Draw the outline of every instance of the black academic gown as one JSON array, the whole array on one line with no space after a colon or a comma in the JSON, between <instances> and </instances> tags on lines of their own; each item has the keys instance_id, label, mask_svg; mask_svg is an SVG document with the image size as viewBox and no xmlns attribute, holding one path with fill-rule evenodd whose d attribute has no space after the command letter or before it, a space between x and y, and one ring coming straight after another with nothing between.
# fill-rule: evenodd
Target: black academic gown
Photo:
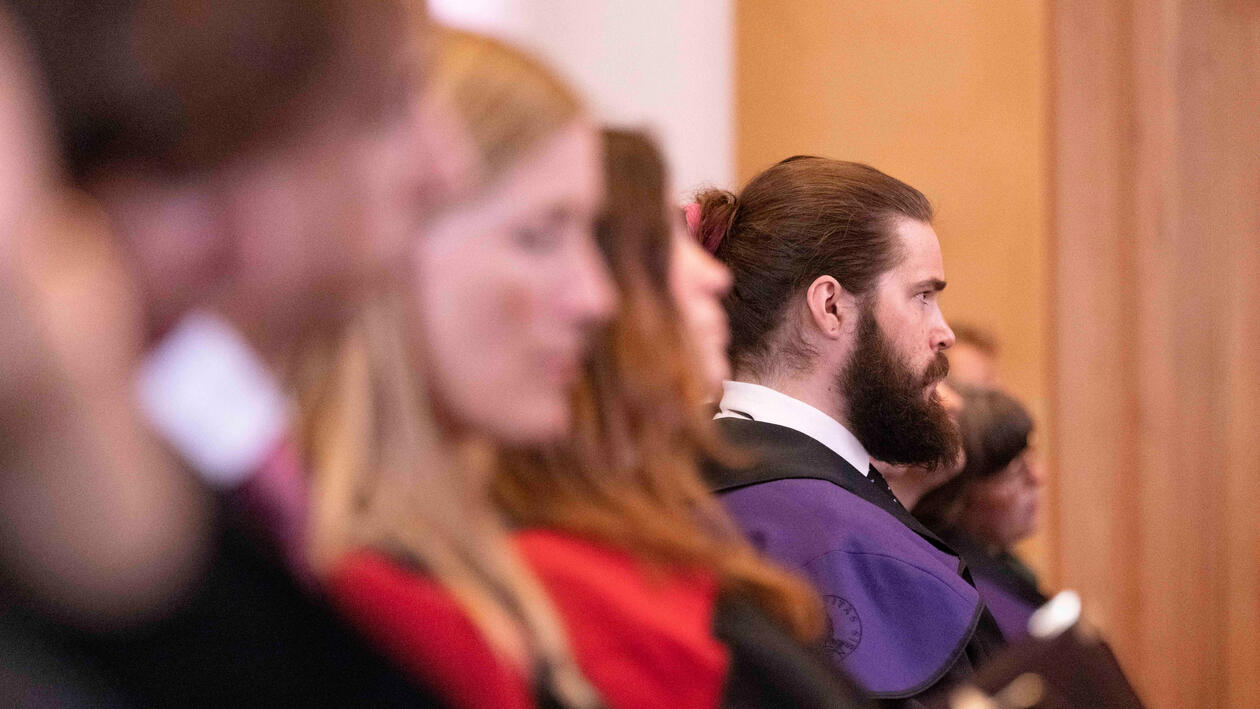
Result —
<instances>
[{"instance_id":1,"label":"black academic gown","mask_svg":"<svg viewBox=\"0 0 1260 709\"><path fill-rule=\"evenodd\" d=\"M733 593L719 594L714 611L713 634L730 652L730 665L723 694L721 709L866 709L874 705L853 684L831 666L822 650L803 646L748 599Z\"/></svg>"},{"instance_id":2,"label":"black academic gown","mask_svg":"<svg viewBox=\"0 0 1260 709\"><path fill-rule=\"evenodd\" d=\"M303 587L280 560L225 503L222 507L208 570L186 599L168 616L124 633L90 634L62 628L51 631L52 639L108 684L113 695L136 707L406 707L412 709L443 706L440 702L365 643L318 594Z\"/></svg>"},{"instance_id":3,"label":"black academic gown","mask_svg":"<svg viewBox=\"0 0 1260 709\"><path fill-rule=\"evenodd\" d=\"M0 594L0 706L17 709L36 708L81 709L127 709L131 707L112 691L103 679L95 674L83 658L76 656L50 635L47 620L23 607L19 601L7 594Z\"/></svg>"},{"instance_id":4,"label":"black academic gown","mask_svg":"<svg viewBox=\"0 0 1260 709\"><path fill-rule=\"evenodd\" d=\"M1027 636L1027 623L1034 611L1049 600L1041 591L1034 573L1010 552L990 553L982 544L960 530L942 529L939 535L957 551L973 573L978 590L995 617L1004 635L1010 643Z\"/></svg>"},{"instance_id":5,"label":"black academic gown","mask_svg":"<svg viewBox=\"0 0 1260 709\"><path fill-rule=\"evenodd\" d=\"M828 611L832 635L829 645L833 660L872 697L890 702L925 699L965 679L1005 644L1000 631L976 590L968 568L952 549L902 508L877 472L866 478L827 446L791 428L743 419L723 418L715 423L729 440L752 454L756 463L743 469L710 464L706 472L710 484L753 543L778 562L804 573L821 591Z\"/></svg>"}]
</instances>

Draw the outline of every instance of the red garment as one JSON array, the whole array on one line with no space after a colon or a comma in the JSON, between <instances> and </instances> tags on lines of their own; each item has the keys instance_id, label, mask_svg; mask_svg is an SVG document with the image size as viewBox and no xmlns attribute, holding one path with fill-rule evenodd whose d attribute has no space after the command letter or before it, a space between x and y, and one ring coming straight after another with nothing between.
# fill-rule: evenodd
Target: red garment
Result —
<instances>
[{"instance_id":1,"label":"red garment","mask_svg":"<svg viewBox=\"0 0 1260 709\"><path fill-rule=\"evenodd\" d=\"M609 706L615 709L712 709L720 705L729 663L728 651L713 636L712 624L717 585L709 574L659 571L641 563L626 553L554 531L528 530L515 535L516 544L549 593L567 627L570 641L583 674L596 686Z\"/></svg>"},{"instance_id":2,"label":"red garment","mask_svg":"<svg viewBox=\"0 0 1260 709\"><path fill-rule=\"evenodd\" d=\"M498 658L479 630L445 589L423 575L402 566L381 555L366 551L349 556L327 579L327 589L337 606L369 639L414 677L441 694L451 705L473 709L531 709L536 706L528 681L521 673Z\"/></svg>"}]
</instances>

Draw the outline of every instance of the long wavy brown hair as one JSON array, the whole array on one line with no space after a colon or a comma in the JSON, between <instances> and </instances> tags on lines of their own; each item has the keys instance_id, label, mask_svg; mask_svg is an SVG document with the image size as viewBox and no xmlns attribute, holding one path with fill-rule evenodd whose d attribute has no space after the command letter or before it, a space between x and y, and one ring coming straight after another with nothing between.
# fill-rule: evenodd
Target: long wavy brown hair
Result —
<instances>
[{"instance_id":1,"label":"long wavy brown hair","mask_svg":"<svg viewBox=\"0 0 1260 709\"><path fill-rule=\"evenodd\" d=\"M705 411L705 388L697 373L669 287L672 224L681 215L666 206L666 173L661 155L650 139L637 131L605 130L607 202L596 233L620 292L621 311L598 337L574 396L574 432L568 442L556 447L503 451L493 487L497 502L519 526L559 529L625 550L650 563L706 569L715 575L723 590L747 595L804 641L815 641L822 627L822 610L816 594L803 580L761 559L743 538L703 482L699 468L701 459L729 459Z\"/></svg>"}]
</instances>

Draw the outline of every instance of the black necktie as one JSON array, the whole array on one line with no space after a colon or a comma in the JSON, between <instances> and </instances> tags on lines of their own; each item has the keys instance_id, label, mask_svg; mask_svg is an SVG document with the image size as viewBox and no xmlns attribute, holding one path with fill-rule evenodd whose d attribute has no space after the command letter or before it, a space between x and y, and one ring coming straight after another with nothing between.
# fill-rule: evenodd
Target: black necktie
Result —
<instances>
[{"instance_id":1,"label":"black necktie","mask_svg":"<svg viewBox=\"0 0 1260 709\"><path fill-rule=\"evenodd\" d=\"M868 466L868 479L878 488L887 493L890 498L900 506L900 502L886 480L874 465Z\"/></svg>"}]
</instances>

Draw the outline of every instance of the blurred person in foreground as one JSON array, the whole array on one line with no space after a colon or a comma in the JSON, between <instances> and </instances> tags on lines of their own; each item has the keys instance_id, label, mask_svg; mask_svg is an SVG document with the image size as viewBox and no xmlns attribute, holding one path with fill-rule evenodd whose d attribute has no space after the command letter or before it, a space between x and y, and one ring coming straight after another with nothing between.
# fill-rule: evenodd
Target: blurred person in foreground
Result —
<instances>
[{"instance_id":1,"label":"blurred person in foreground","mask_svg":"<svg viewBox=\"0 0 1260 709\"><path fill-rule=\"evenodd\" d=\"M1009 641L1027 636L1028 617L1048 599L1040 591L1034 573L1012 553L1015 545L1035 532L1044 481L1042 466L1032 446L1033 423L1026 409L1014 398L998 390L973 387L961 387L963 403L959 424L967 460L958 476L923 497L913 509L914 514L958 551L974 574L978 588Z\"/></svg>"},{"instance_id":2,"label":"blurred person in foreground","mask_svg":"<svg viewBox=\"0 0 1260 709\"><path fill-rule=\"evenodd\" d=\"M968 677L1002 645L1001 635L957 553L905 510L871 460L929 468L954 464L959 436L936 392L949 367L943 353L954 341L937 302L946 280L929 202L918 190L867 165L799 155L780 162L754 177L738 196L716 189L699 195L701 239L734 272L734 287L726 302L732 328L733 380L725 382L717 424L725 436L754 456L753 466L714 465L709 480L745 533L766 555L806 575L822 593L831 623L828 645L834 660L867 692L878 699L923 701Z\"/></svg>"},{"instance_id":3,"label":"blurred person in foreground","mask_svg":"<svg viewBox=\"0 0 1260 709\"><path fill-rule=\"evenodd\" d=\"M6 328L1 354L5 374L0 384L0 418L4 433L5 474L0 477L0 526L6 579L29 591L29 600L70 622L92 627L125 625L160 609L173 581L193 564L200 522L193 486L184 484L141 429L131 403L128 378L139 351L138 309L115 250L107 240L102 220L89 201L63 187L50 151L47 121L28 64L6 15L0 15L0 181L0 294Z\"/></svg>"},{"instance_id":4,"label":"blurred person in foreground","mask_svg":"<svg viewBox=\"0 0 1260 709\"><path fill-rule=\"evenodd\" d=\"M612 314L616 298L591 231L604 193L598 131L576 94L549 69L523 52L488 37L450 29L437 44L428 88L439 105L451 109L475 158L474 185L434 216L408 246L406 287L372 301L328 351L312 342L310 388L303 395L314 484L312 554L341 610L374 644L459 708L601 707L605 701L579 668L562 621L545 589L511 544L506 522L491 501L493 450L499 445L540 443L565 437L573 419L568 393L580 374L592 329Z\"/></svg>"},{"instance_id":5,"label":"blurred person in foreground","mask_svg":"<svg viewBox=\"0 0 1260 709\"><path fill-rule=\"evenodd\" d=\"M759 558L707 490L698 470L701 457L724 455L704 405L726 374L727 325L720 300L730 288L730 274L689 235L679 212L666 198L670 193L663 159L651 141L640 133L606 129L604 139L607 198L596 234L619 291L621 306L615 318L598 335L573 397L575 431L561 444L504 450L493 486L500 505L519 528L514 540L544 583L565 619L581 667L614 707L862 707L855 689L836 675L821 653L823 618L819 600L803 580Z\"/></svg>"},{"instance_id":6,"label":"blurred person in foreground","mask_svg":"<svg viewBox=\"0 0 1260 709\"><path fill-rule=\"evenodd\" d=\"M340 322L362 291L391 277L390 269L442 176L443 152L423 123L416 73L423 69L419 8L388 0L228 0L212 3L178 0L89 3L12 0L47 84L62 159L74 184L97 200L125 255L125 264L139 291L145 353L135 385L146 419L212 494L216 530L206 571L167 613L125 633L84 634L74 642L127 700L143 706L432 705L432 700L340 623L306 579L303 533L305 492L291 448L288 394L282 380L297 340Z\"/></svg>"},{"instance_id":7,"label":"blurred person in foreground","mask_svg":"<svg viewBox=\"0 0 1260 709\"><path fill-rule=\"evenodd\" d=\"M117 701L89 667L57 642L59 625L92 632L123 632L168 611L173 597L196 575L202 550L205 517L198 492L144 433L130 400L129 374L139 351L139 320L134 297L100 219L86 199L65 190L52 159L47 120L33 74L6 12L0 12L0 319L6 327L0 349L0 568L0 703L5 706L103 706Z\"/></svg>"}]
</instances>

